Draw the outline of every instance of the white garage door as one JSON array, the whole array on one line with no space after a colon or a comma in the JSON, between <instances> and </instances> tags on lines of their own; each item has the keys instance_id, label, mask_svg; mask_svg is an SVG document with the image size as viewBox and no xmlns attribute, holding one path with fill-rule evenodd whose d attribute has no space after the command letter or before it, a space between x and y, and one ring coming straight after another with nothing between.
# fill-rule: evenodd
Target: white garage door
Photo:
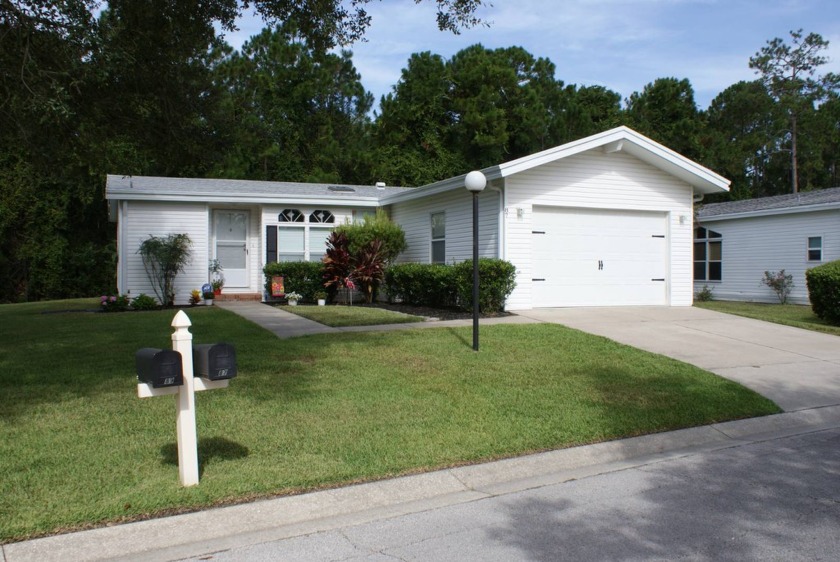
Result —
<instances>
[{"instance_id":1,"label":"white garage door","mask_svg":"<svg viewBox=\"0 0 840 562\"><path fill-rule=\"evenodd\" d=\"M666 282L667 259L666 218L664 213L535 207L532 233L533 281L532 279L533 307L649 305L667 305Z\"/></svg>"}]
</instances>

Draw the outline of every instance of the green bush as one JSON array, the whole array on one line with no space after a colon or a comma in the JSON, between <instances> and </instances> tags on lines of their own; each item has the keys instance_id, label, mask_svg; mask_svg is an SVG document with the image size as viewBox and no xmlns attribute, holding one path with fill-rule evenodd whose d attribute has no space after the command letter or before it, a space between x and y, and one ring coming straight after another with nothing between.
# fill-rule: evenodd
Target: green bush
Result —
<instances>
[{"instance_id":1,"label":"green bush","mask_svg":"<svg viewBox=\"0 0 840 562\"><path fill-rule=\"evenodd\" d=\"M324 291L324 265L321 261L275 262L266 265L263 270L266 278L265 285L266 290L270 293L272 276L279 275L284 277L284 286L286 293L293 291L302 295L304 301L314 301L316 292Z\"/></svg>"},{"instance_id":2,"label":"green bush","mask_svg":"<svg viewBox=\"0 0 840 562\"><path fill-rule=\"evenodd\" d=\"M100 297L101 312L119 312L128 311L130 304L130 298L126 295L104 295Z\"/></svg>"},{"instance_id":3,"label":"green bush","mask_svg":"<svg viewBox=\"0 0 840 562\"><path fill-rule=\"evenodd\" d=\"M820 318L834 325L840 325L840 259L806 270L806 283L813 312Z\"/></svg>"},{"instance_id":4,"label":"green bush","mask_svg":"<svg viewBox=\"0 0 840 562\"><path fill-rule=\"evenodd\" d=\"M407 248L404 231L399 225L391 221L383 210L377 209L376 214L366 216L361 224L346 224L337 226L335 231L346 235L349 243L349 253L355 257L374 241L379 240L382 244L381 252L386 263L391 263L402 252Z\"/></svg>"},{"instance_id":5,"label":"green bush","mask_svg":"<svg viewBox=\"0 0 840 562\"><path fill-rule=\"evenodd\" d=\"M493 313L502 311L506 300L515 287L515 266L509 262L500 259L486 258L479 258L479 310L483 313ZM472 309L473 267L473 260L467 260L454 265L457 286L458 300L461 307L467 309Z\"/></svg>"},{"instance_id":6,"label":"green bush","mask_svg":"<svg viewBox=\"0 0 840 562\"><path fill-rule=\"evenodd\" d=\"M386 290L390 298L400 298L406 304L444 308L456 306L468 310L472 308L473 267L471 259L454 265L409 263L393 265L387 269L385 276ZM510 263L500 259L483 258L479 259L479 308L482 313L494 313L503 310L505 301L515 287L515 267Z\"/></svg>"},{"instance_id":7,"label":"green bush","mask_svg":"<svg viewBox=\"0 0 840 562\"><path fill-rule=\"evenodd\" d=\"M385 276L385 288L390 300L400 299L403 303L419 306L427 306L437 308L449 308L457 305L457 293L453 266L438 264L405 263L393 265L386 269Z\"/></svg>"},{"instance_id":8,"label":"green bush","mask_svg":"<svg viewBox=\"0 0 840 562\"><path fill-rule=\"evenodd\" d=\"M131 309L137 311L156 310L160 308L155 298L145 294L141 293L131 301Z\"/></svg>"}]
</instances>

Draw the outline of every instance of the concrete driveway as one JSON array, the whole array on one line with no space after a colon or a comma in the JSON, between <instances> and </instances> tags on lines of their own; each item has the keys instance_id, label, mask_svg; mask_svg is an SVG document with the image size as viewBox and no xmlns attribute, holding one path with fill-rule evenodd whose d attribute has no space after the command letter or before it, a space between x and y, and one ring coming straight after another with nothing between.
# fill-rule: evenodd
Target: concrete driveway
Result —
<instances>
[{"instance_id":1,"label":"concrete driveway","mask_svg":"<svg viewBox=\"0 0 840 562\"><path fill-rule=\"evenodd\" d=\"M840 404L840 337L691 307L606 307L602 308L571 308L539 309L516 313L537 320L561 324L689 363L740 383L770 398L786 411L791 411Z\"/></svg>"}]
</instances>

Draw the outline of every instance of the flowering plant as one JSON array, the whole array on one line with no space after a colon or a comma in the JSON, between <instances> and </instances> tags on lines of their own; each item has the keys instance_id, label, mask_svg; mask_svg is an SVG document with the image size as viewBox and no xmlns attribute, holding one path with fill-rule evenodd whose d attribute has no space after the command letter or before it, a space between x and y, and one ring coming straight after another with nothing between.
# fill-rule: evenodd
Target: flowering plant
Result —
<instances>
[{"instance_id":1,"label":"flowering plant","mask_svg":"<svg viewBox=\"0 0 840 562\"><path fill-rule=\"evenodd\" d=\"M190 304L195 305L196 305L201 301L202 295L201 291L198 289L192 289L191 292L190 300Z\"/></svg>"},{"instance_id":2,"label":"flowering plant","mask_svg":"<svg viewBox=\"0 0 840 562\"><path fill-rule=\"evenodd\" d=\"M129 309L130 301L127 295L102 295L100 298L100 304L102 312L121 312Z\"/></svg>"},{"instance_id":3,"label":"flowering plant","mask_svg":"<svg viewBox=\"0 0 840 562\"><path fill-rule=\"evenodd\" d=\"M289 301L297 301L303 298L301 294L294 292L289 292L291 293L286 293L286 299Z\"/></svg>"}]
</instances>

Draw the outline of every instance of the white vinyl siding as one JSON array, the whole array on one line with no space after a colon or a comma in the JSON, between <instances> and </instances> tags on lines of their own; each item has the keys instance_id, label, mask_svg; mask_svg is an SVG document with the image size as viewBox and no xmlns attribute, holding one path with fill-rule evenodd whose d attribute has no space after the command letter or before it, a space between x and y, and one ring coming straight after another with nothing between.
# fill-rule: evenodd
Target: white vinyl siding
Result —
<instances>
[{"instance_id":1,"label":"white vinyl siding","mask_svg":"<svg viewBox=\"0 0 840 562\"><path fill-rule=\"evenodd\" d=\"M208 279L209 234L210 228L208 206L203 203L146 202L136 201L126 201L121 204L121 243L125 246L120 249L120 285L118 289L121 294L128 294L132 299L142 293L155 297L154 289L147 275L141 258L137 251L144 240L148 239L150 235L164 237L170 234L187 233L192 241L191 258L184 271L175 278L176 295L175 304L188 304L191 289L199 289Z\"/></svg>"},{"instance_id":2,"label":"white vinyl siding","mask_svg":"<svg viewBox=\"0 0 840 562\"><path fill-rule=\"evenodd\" d=\"M807 269L828 261L840 259L840 211L820 211L782 214L700 222L700 225L720 233L723 237L722 256L724 271L721 283L708 283L715 299L726 300L768 302L778 302L775 293L761 282L765 271L777 272L782 269L793 276L794 285L788 301L793 303L809 304L805 275ZM821 237L821 262L808 261L808 238ZM695 291L700 291L706 283L699 281L694 284Z\"/></svg>"},{"instance_id":3,"label":"white vinyl siding","mask_svg":"<svg viewBox=\"0 0 840 562\"><path fill-rule=\"evenodd\" d=\"M399 262L431 263L431 214L444 212L446 217L445 263L452 263L472 259L472 195L466 189L462 189L400 203L393 204L390 208L391 219L402 227L405 232L408 248L398 258ZM498 257L498 231L500 202L500 193L487 187L479 196L479 257Z\"/></svg>"},{"instance_id":4,"label":"white vinyl siding","mask_svg":"<svg viewBox=\"0 0 840 562\"><path fill-rule=\"evenodd\" d=\"M692 284L693 260L692 189L689 185L632 156L621 153L609 153L596 149L514 175L506 179L506 257L517 267L517 286L507 303L507 310L526 310L538 305L532 298L532 233L534 206L565 207L608 211L625 210L661 213L665 218L665 235L668 242L665 261L666 289L666 303L675 306L691 306L693 297Z\"/></svg>"}]
</instances>

